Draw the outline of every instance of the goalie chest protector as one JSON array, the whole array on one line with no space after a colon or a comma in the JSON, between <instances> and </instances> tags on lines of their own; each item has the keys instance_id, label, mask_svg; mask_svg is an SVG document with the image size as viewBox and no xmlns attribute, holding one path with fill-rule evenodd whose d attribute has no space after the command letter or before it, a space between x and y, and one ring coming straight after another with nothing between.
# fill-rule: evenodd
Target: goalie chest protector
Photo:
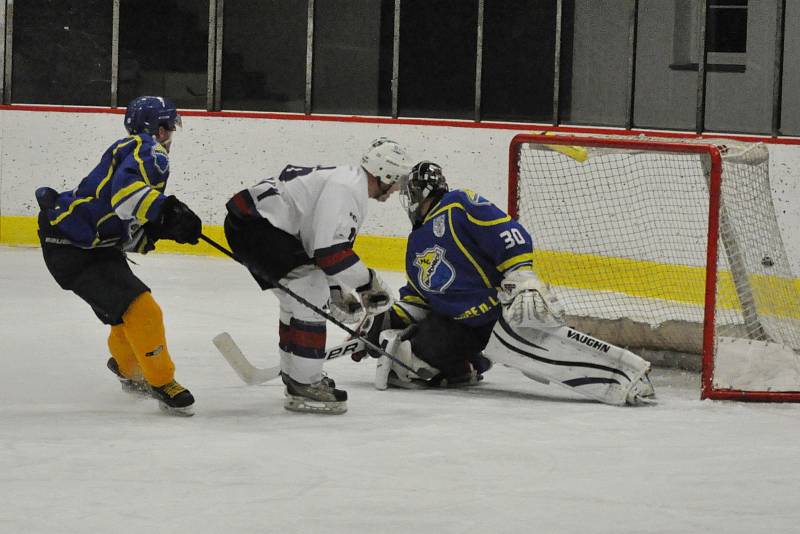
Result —
<instances>
[{"instance_id":1,"label":"goalie chest protector","mask_svg":"<svg viewBox=\"0 0 800 534\"><path fill-rule=\"evenodd\" d=\"M401 291L401 296L414 295L424 298L434 312L477 326L496 321L500 313L496 290L506 271L532 263L532 244L530 236L524 228L488 200L469 190L454 190L445 194L437 205L430 210L423 223L409 235L406 253L406 271L409 283Z\"/></svg>"}]
</instances>

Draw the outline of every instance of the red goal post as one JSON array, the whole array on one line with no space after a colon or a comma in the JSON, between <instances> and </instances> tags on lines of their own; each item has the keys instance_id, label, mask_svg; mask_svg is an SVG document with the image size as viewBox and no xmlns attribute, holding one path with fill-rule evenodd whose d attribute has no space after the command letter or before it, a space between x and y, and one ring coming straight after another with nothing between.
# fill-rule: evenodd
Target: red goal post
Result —
<instances>
[{"instance_id":1,"label":"red goal post","mask_svg":"<svg viewBox=\"0 0 800 534\"><path fill-rule=\"evenodd\" d=\"M534 237L536 272L557 291L574 326L634 351L702 355L702 398L765 401L800 401L800 290L791 272L775 214L769 182L769 152L764 145L715 140L658 139L628 136L619 137L519 134L510 142L508 213L525 225Z\"/></svg>"}]
</instances>

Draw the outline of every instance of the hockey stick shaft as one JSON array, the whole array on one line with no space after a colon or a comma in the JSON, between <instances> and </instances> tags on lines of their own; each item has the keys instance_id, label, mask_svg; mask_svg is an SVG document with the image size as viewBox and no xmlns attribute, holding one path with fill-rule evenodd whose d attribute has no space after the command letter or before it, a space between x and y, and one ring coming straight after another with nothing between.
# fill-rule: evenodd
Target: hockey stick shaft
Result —
<instances>
[{"instance_id":1,"label":"hockey stick shaft","mask_svg":"<svg viewBox=\"0 0 800 534\"><path fill-rule=\"evenodd\" d=\"M427 380L435 376L424 369L416 370L400 360L377 345L362 337L359 333L293 291L286 286L260 270L256 269L257 274L262 277L268 282L327 320L331 322L349 334L355 339L362 341L366 347L387 357L402 367L416 374L422 378ZM232 252L204 234L200 234L200 239L237 262L251 269L251 267L245 264Z\"/></svg>"}]
</instances>

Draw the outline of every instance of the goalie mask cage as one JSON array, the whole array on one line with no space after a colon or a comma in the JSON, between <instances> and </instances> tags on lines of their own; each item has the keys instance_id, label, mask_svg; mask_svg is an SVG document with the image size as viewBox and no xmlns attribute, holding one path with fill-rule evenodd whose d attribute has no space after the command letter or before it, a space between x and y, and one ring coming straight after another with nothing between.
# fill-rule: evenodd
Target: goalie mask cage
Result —
<instances>
[{"instance_id":1,"label":"goalie mask cage","mask_svg":"<svg viewBox=\"0 0 800 534\"><path fill-rule=\"evenodd\" d=\"M578 136L520 135L511 140L509 159L509 210L533 235L535 268L541 279L551 284L563 303L571 326L635 351L702 355L702 398L771 401L800 401L800 290L790 268L775 213L769 179L769 154L765 145L722 141Z\"/></svg>"}]
</instances>

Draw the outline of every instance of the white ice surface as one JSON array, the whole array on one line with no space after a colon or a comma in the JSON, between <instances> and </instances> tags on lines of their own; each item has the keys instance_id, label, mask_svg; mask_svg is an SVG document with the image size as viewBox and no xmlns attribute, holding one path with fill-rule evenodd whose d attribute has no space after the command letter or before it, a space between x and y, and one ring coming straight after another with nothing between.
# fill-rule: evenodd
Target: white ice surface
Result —
<instances>
[{"instance_id":1,"label":"white ice surface","mask_svg":"<svg viewBox=\"0 0 800 534\"><path fill-rule=\"evenodd\" d=\"M125 395L107 368L106 330L82 301L58 288L45 269L38 249L0 247L0 533L394 533L739 533L800 531L800 406L700 401L697 376L658 369L652 373L660 403L655 407L621 408L586 402L551 386L540 385L507 368L492 369L481 386L467 390L377 392L372 385L374 362L331 361L327 371L350 393L349 413L338 417L285 412L282 385L244 386L209 341L219 331L228 330L258 366L276 364L277 300L259 291L245 271L230 260L166 255L142 256L134 270L149 284L165 315L169 346L177 367L177 377L197 398L195 417L186 419L162 415L152 400L134 400ZM331 326L329 345L343 340L343 334ZM385 276L396 287L403 281L397 272Z\"/></svg>"}]
</instances>

